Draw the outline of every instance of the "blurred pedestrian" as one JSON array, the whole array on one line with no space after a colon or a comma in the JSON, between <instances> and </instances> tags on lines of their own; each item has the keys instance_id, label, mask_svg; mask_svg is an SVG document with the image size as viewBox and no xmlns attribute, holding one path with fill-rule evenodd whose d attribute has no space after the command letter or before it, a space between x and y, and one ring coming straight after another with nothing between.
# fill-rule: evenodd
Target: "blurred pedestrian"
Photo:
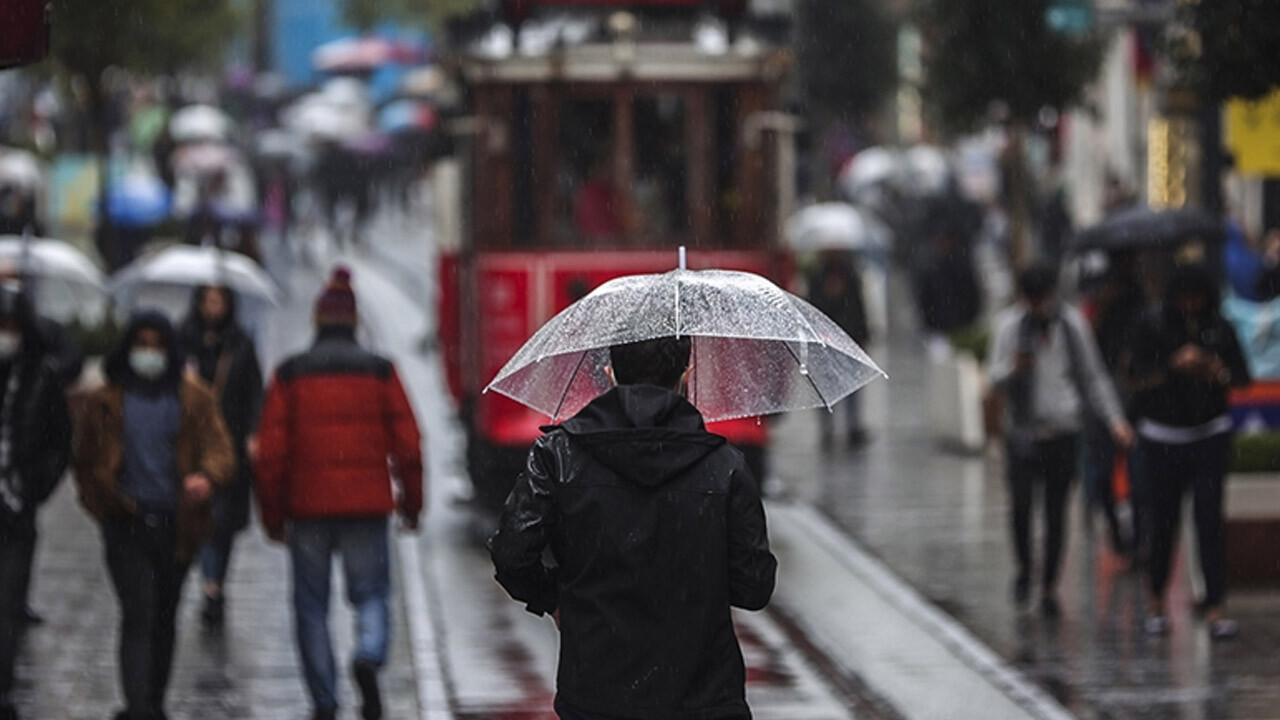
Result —
<instances>
[{"instance_id":1,"label":"blurred pedestrian","mask_svg":"<svg viewBox=\"0 0 1280 720\"><path fill-rule=\"evenodd\" d=\"M71 447L71 426L63 388L27 298L9 284L0 284L0 720L17 720L18 716L10 698L14 677L14 663L20 637L30 574L30 561L36 533L36 508L52 494L68 465Z\"/></svg>"},{"instance_id":2,"label":"blurred pedestrian","mask_svg":"<svg viewBox=\"0 0 1280 720\"><path fill-rule=\"evenodd\" d=\"M182 586L192 559L211 528L214 491L229 482L234 470L234 453L214 396L202 382L184 375L182 357L175 333L167 318L156 312L142 312L131 318L121 342L103 359L107 384L88 395L74 453L74 466L82 504L101 526L108 570L122 610L119 650L120 677L126 708L115 716L119 720L164 718L164 700L171 673Z\"/></svg>"},{"instance_id":3,"label":"blurred pedestrian","mask_svg":"<svg viewBox=\"0 0 1280 720\"><path fill-rule=\"evenodd\" d=\"M691 339L659 338L610 348L611 375L617 386L537 440L506 504L498 530L488 543L498 582L535 615L551 614L561 632L556 711L562 720L599 720L603 718L751 718L744 694L744 662L731 621L730 606L759 611L768 603L775 585L776 561L769 549L764 512L756 484L740 453L705 429L701 415L684 397L690 367ZM544 564L544 551L550 550L555 566Z\"/></svg>"},{"instance_id":4,"label":"blurred pedestrian","mask_svg":"<svg viewBox=\"0 0 1280 720\"><path fill-rule=\"evenodd\" d=\"M1116 445L1111 430L1101 418L1092 415L1086 423L1084 481L1088 509L1102 511L1113 551L1120 556L1141 555L1145 550L1145 504L1136 499L1141 493L1137 453L1132 450L1123 453ZM1109 266L1101 283L1086 302L1085 310L1090 320L1102 361L1127 413L1131 408L1131 394L1122 369L1122 359L1134 328L1148 308L1146 293L1137 274L1137 256L1131 252L1118 252L1109 257ZM1126 462L1129 470L1131 506L1131 523L1129 528L1122 528L1117 510L1114 475L1118 459Z\"/></svg>"},{"instance_id":5,"label":"blurred pedestrian","mask_svg":"<svg viewBox=\"0 0 1280 720\"><path fill-rule=\"evenodd\" d=\"M862 280L852 253L842 252L826 252L808 277L808 301L833 320L859 345L865 346L871 339ZM852 447L866 444L868 436L862 421L857 393L841 400L846 420L847 443ZM819 409L821 446L825 449L831 447L834 433L834 413L826 409Z\"/></svg>"},{"instance_id":6,"label":"blurred pedestrian","mask_svg":"<svg viewBox=\"0 0 1280 720\"><path fill-rule=\"evenodd\" d=\"M1267 302L1280 297L1280 228L1272 228L1263 239L1262 269L1257 279L1254 295L1250 298L1260 302Z\"/></svg>"},{"instance_id":7,"label":"blurred pedestrian","mask_svg":"<svg viewBox=\"0 0 1280 720\"><path fill-rule=\"evenodd\" d=\"M1035 263L1019 276L1020 302L997 316L989 371L992 384L1004 395L1007 475L1011 494L1011 523L1017 567L1013 591L1015 603L1023 608L1030 599L1032 573L1031 518L1036 486L1042 486L1045 521L1045 542L1041 581L1041 614L1053 619L1061 613L1055 589L1063 548L1068 494L1077 469L1079 442L1088 411L1102 418L1120 447L1132 445L1133 435L1082 313L1058 299L1056 268Z\"/></svg>"},{"instance_id":8,"label":"blurred pedestrian","mask_svg":"<svg viewBox=\"0 0 1280 720\"><path fill-rule=\"evenodd\" d=\"M235 294L227 287L205 286L193 292L191 309L179 331L179 339L190 369L214 390L236 454L236 470L229 485L214 500L214 527L209 542L201 549L200 558L204 599L201 618L206 628L217 629L223 625L225 608L224 588L236 535L249 524L252 481L251 459L256 449L256 435L263 394L263 381L254 342L237 322Z\"/></svg>"},{"instance_id":9,"label":"blurred pedestrian","mask_svg":"<svg viewBox=\"0 0 1280 720\"><path fill-rule=\"evenodd\" d=\"M1264 278L1268 268L1276 265L1277 256L1272 255L1269 262L1265 256L1268 244L1264 239L1262 246L1263 253L1253 246L1248 236L1238 222L1229 218L1224 226L1223 263L1232 292L1243 299L1254 301L1266 299L1260 296L1269 281Z\"/></svg>"},{"instance_id":10,"label":"blurred pedestrian","mask_svg":"<svg viewBox=\"0 0 1280 720\"><path fill-rule=\"evenodd\" d=\"M64 391L78 380L83 367L84 356L74 339L64 326L54 320L40 316L37 308L32 307L34 314L34 325L44 356L44 363L48 365L60 391ZM18 578L21 601L17 609L19 622L24 625L39 625L45 621L30 602L35 557L38 543L38 523L34 523L30 533L22 534L20 541L25 544L26 561L25 570ZM24 305L30 306L31 291L16 268L2 267L0 271L0 283L25 297ZM38 506L32 509L38 513Z\"/></svg>"},{"instance_id":11,"label":"blurred pedestrian","mask_svg":"<svg viewBox=\"0 0 1280 720\"><path fill-rule=\"evenodd\" d=\"M348 599L356 614L356 647L351 671L362 698L362 717L367 720L382 718L382 704L377 675L387 660L390 628L390 587L388 515L397 512L405 529L416 530L423 505L421 434L392 361L371 354L356 344L357 308L348 270L338 268L315 304L316 341L310 350L282 362L268 390L261 421L256 485L263 525L272 541L288 543L292 565L293 601L298 648L316 720L336 718L338 703L336 670L328 628L332 556L341 555ZM393 479L398 481L399 493L393 492Z\"/></svg>"},{"instance_id":12,"label":"blurred pedestrian","mask_svg":"<svg viewBox=\"0 0 1280 720\"><path fill-rule=\"evenodd\" d=\"M930 350L936 357L950 353L950 336L957 331L970 327L977 321L982 310L982 291L969 248L950 230L944 229L935 236L935 243L917 278L916 297L922 326L926 334Z\"/></svg>"},{"instance_id":13,"label":"blurred pedestrian","mask_svg":"<svg viewBox=\"0 0 1280 720\"><path fill-rule=\"evenodd\" d=\"M1183 498L1188 492L1192 495L1201 569L1206 593L1201 602L1212 637L1233 637L1238 625L1223 614L1226 595L1226 562L1223 532L1223 497L1233 426L1229 413L1228 390L1250 383L1249 367L1232 326L1219 313L1219 289L1208 269L1201 266L1178 267L1168 283L1164 306L1146 316L1132 339L1129 371L1138 390L1135 405L1151 515L1151 544L1148 572L1150 591L1145 628L1150 635L1168 632L1166 594L1179 528Z\"/></svg>"}]
</instances>

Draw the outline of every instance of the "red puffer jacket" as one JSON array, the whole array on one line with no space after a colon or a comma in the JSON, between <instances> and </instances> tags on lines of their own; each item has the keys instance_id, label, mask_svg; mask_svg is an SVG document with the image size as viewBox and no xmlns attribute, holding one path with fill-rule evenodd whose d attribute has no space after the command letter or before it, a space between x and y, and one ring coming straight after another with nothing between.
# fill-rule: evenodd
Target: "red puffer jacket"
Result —
<instances>
[{"instance_id":1,"label":"red puffer jacket","mask_svg":"<svg viewBox=\"0 0 1280 720\"><path fill-rule=\"evenodd\" d=\"M256 485L263 525L270 532L280 532L288 519L387 515L394 510L415 524L423 506L421 437L413 412L392 363L360 348L350 336L324 334L308 352L289 358L278 369L268 391L260 422ZM399 482L401 494L397 500L392 486L393 475Z\"/></svg>"}]
</instances>

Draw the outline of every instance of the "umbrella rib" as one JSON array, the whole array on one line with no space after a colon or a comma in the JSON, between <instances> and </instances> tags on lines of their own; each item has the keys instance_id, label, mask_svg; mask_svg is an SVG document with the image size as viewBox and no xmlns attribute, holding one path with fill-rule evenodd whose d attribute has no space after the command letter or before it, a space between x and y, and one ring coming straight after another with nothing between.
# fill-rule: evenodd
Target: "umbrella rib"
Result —
<instances>
[{"instance_id":1,"label":"umbrella rib","mask_svg":"<svg viewBox=\"0 0 1280 720\"><path fill-rule=\"evenodd\" d=\"M557 421L575 379L587 357L588 351L583 351L580 355L579 359L567 383L560 399L554 410L552 417L553 422Z\"/></svg>"},{"instance_id":2,"label":"umbrella rib","mask_svg":"<svg viewBox=\"0 0 1280 720\"><path fill-rule=\"evenodd\" d=\"M829 412L833 408L827 401L823 393L814 381L811 375L807 372L800 373L804 376L814 390L820 400ZM800 359L792 348L790 342L783 342L783 344L796 362L798 367L804 367L804 363L801 363Z\"/></svg>"}]
</instances>

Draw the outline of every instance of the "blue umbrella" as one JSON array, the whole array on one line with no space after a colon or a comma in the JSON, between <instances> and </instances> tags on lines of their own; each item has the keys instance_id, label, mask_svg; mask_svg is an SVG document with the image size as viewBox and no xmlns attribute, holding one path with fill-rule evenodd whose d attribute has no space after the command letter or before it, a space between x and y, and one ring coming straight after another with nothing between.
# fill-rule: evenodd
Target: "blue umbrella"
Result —
<instances>
[{"instance_id":1,"label":"blue umbrella","mask_svg":"<svg viewBox=\"0 0 1280 720\"><path fill-rule=\"evenodd\" d=\"M379 130L388 133L396 133L416 131L429 131L435 126L436 116L434 109L428 104L417 100L401 99L389 103L380 110L377 117L377 123Z\"/></svg>"},{"instance_id":2,"label":"blue umbrella","mask_svg":"<svg viewBox=\"0 0 1280 720\"><path fill-rule=\"evenodd\" d=\"M169 218L171 206L171 194L165 185L156 177L135 173L126 176L109 189L106 202L108 216L114 224L123 227L148 227L159 223Z\"/></svg>"}]
</instances>

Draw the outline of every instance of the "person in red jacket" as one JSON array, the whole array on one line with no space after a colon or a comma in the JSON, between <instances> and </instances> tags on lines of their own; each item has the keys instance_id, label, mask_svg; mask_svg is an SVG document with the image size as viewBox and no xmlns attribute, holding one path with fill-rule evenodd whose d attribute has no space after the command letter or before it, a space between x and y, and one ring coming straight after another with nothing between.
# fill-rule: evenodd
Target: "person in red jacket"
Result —
<instances>
[{"instance_id":1,"label":"person in red jacket","mask_svg":"<svg viewBox=\"0 0 1280 720\"><path fill-rule=\"evenodd\" d=\"M336 718L338 704L336 669L327 625L332 555L341 554L348 597L356 613L357 645L351 669L362 698L362 718L373 720L383 717L377 674L386 661L389 638L389 515L396 511L406 529L416 530L423 505L421 436L412 410L392 362L362 349L356 342L357 311L348 270L338 267L315 305L316 341L310 350L283 361L269 386L260 422L256 488L263 525L272 540L287 543L291 555L296 638L316 720Z\"/></svg>"}]
</instances>

